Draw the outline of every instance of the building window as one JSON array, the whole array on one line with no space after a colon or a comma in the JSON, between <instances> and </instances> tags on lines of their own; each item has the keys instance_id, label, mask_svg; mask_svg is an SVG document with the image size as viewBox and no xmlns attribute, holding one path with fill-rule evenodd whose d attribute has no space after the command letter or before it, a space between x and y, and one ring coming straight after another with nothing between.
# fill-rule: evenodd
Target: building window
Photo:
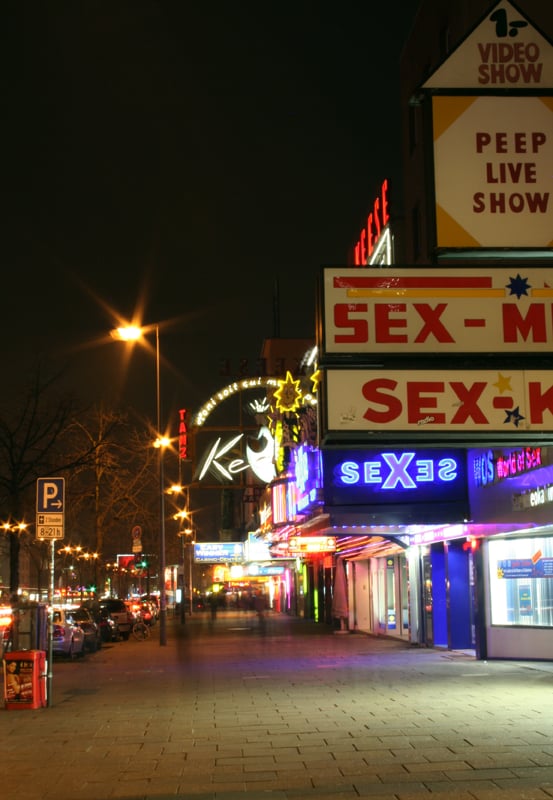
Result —
<instances>
[{"instance_id":1,"label":"building window","mask_svg":"<svg viewBox=\"0 0 553 800\"><path fill-rule=\"evenodd\" d=\"M553 627L553 536L498 540L488 542L491 625L535 627Z\"/></svg>"}]
</instances>

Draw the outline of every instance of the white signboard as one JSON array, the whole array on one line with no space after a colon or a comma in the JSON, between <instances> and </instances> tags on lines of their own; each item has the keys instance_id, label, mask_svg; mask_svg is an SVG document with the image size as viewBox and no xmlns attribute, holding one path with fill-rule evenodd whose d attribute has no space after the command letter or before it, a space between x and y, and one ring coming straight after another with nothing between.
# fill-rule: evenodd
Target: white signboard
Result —
<instances>
[{"instance_id":1,"label":"white signboard","mask_svg":"<svg viewBox=\"0 0 553 800\"><path fill-rule=\"evenodd\" d=\"M412 353L541 353L553 351L553 268L479 268L417 269L413 268L345 269L324 269L324 335L323 350L325 354Z\"/></svg>"},{"instance_id":2,"label":"white signboard","mask_svg":"<svg viewBox=\"0 0 553 800\"><path fill-rule=\"evenodd\" d=\"M327 429L334 431L466 431L471 433L493 431L524 434L529 431L553 432L553 371L489 370L420 370L416 371L348 370L326 370L325 385L327 408Z\"/></svg>"},{"instance_id":3,"label":"white signboard","mask_svg":"<svg viewBox=\"0 0 553 800\"><path fill-rule=\"evenodd\" d=\"M553 204L552 189L553 161L553 97L449 97L437 96L432 99L437 243L438 248L464 248L487 247L496 248L553 247Z\"/></svg>"},{"instance_id":4,"label":"white signboard","mask_svg":"<svg viewBox=\"0 0 553 800\"><path fill-rule=\"evenodd\" d=\"M454 88L461 89L537 89L541 87L549 89L553 86L553 47L520 12L504 0L490 11L476 28L425 83L423 88L442 89Z\"/></svg>"}]
</instances>

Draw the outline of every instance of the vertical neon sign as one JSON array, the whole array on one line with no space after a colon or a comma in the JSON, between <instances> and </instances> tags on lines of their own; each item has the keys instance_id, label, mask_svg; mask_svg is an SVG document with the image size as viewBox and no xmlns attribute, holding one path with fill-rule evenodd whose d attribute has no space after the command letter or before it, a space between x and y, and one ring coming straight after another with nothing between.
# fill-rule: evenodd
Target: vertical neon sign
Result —
<instances>
[{"instance_id":1,"label":"vertical neon sign","mask_svg":"<svg viewBox=\"0 0 553 800\"><path fill-rule=\"evenodd\" d=\"M188 435L186 419L187 409L179 409L179 459L184 460L188 458Z\"/></svg>"}]
</instances>

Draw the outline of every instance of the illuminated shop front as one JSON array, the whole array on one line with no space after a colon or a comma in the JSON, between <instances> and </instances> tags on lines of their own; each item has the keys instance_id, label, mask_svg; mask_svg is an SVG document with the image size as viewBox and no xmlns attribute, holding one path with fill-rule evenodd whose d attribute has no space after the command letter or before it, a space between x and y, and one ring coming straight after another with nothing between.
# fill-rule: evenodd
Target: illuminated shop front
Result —
<instances>
[{"instance_id":1,"label":"illuminated shop front","mask_svg":"<svg viewBox=\"0 0 553 800\"><path fill-rule=\"evenodd\" d=\"M330 448L323 451L325 511L329 514L332 528L339 537L338 553L346 563L348 604L347 619L349 629L404 638L419 643L434 643L429 620L420 619L424 604L420 600L423 583L420 558L425 556L426 551L414 548L408 560L406 553L416 532L422 529L431 531L458 523L467 517L468 511L465 450L418 448L378 450L367 448ZM468 578L464 583L466 594L470 592ZM447 625L442 637L448 643ZM435 589L435 593L441 591L440 583ZM435 576L439 566L434 563ZM444 550L441 542L437 548Z\"/></svg>"},{"instance_id":2,"label":"illuminated shop front","mask_svg":"<svg viewBox=\"0 0 553 800\"><path fill-rule=\"evenodd\" d=\"M484 589L483 610L485 655L489 658L516 658L553 659L553 447L527 446L508 449L496 448L469 452L471 511L474 519L491 533L482 541L481 566Z\"/></svg>"}]
</instances>

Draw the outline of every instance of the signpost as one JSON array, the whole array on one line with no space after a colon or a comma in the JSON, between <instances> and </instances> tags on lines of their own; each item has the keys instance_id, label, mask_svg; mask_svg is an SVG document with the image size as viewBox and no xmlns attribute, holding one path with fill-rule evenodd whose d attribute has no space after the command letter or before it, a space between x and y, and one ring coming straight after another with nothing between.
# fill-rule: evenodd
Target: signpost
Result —
<instances>
[{"instance_id":1,"label":"signpost","mask_svg":"<svg viewBox=\"0 0 553 800\"><path fill-rule=\"evenodd\" d=\"M65 479L60 477L37 479L36 510L36 540L41 541L49 541L51 550L50 559L49 601L48 622L48 654L47 677L47 701L49 708L52 704L53 662L53 609L55 562L55 542L64 538L65 494Z\"/></svg>"}]
</instances>

